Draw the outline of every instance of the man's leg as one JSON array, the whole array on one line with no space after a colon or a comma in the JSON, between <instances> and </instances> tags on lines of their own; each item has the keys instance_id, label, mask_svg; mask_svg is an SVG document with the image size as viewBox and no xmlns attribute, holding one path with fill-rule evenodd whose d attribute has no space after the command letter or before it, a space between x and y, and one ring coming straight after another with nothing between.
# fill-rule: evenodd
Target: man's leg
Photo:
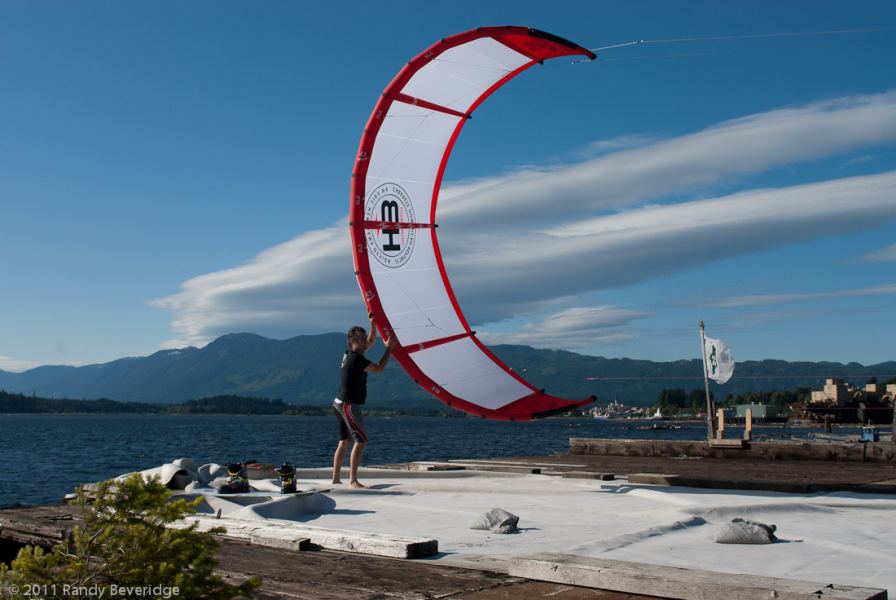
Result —
<instances>
[{"instance_id":1,"label":"man's leg","mask_svg":"<svg viewBox=\"0 0 896 600\"><path fill-rule=\"evenodd\" d=\"M341 483L341 468L344 463L348 445L348 439L340 439L334 454L333 471L332 483L337 484Z\"/></svg>"},{"instance_id":2,"label":"man's leg","mask_svg":"<svg viewBox=\"0 0 896 600\"><path fill-rule=\"evenodd\" d=\"M333 410L337 420L338 426L338 437L339 441L334 455L332 483L336 484L341 483L341 469L344 463L350 436L350 431L343 414L344 406L342 402L334 402Z\"/></svg>"},{"instance_id":3,"label":"man's leg","mask_svg":"<svg viewBox=\"0 0 896 600\"><path fill-rule=\"evenodd\" d=\"M362 488L366 487L358 481L357 474L361 461L364 450L366 446L366 442L358 442L356 441L353 446L350 457L350 480L349 485L353 488Z\"/></svg>"},{"instance_id":4,"label":"man's leg","mask_svg":"<svg viewBox=\"0 0 896 600\"><path fill-rule=\"evenodd\" d=\"M365 487L358 481L357 474L360 465L363 452L367 444L368 440L363 421L364 421L361 406L356 404L344 404L342 413L349 428L354 442L350 457L350 478L349 485L354 488L361 488Z\"/></svg>"}]
</instances>

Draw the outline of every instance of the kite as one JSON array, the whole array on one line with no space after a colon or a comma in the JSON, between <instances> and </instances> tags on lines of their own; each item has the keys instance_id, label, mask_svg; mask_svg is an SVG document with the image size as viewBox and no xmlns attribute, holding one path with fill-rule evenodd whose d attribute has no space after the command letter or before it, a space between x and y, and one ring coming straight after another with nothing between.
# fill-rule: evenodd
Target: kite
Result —
<instances>
[{"instance_id":1,"label":"kite","mask_svg":"<svg viewBox=\"0 0 896 600\"><path fill-rule=\"evenodd\" d=\"M393 355L416 383L449 406L481 417L503 420L529 420L561 413L593 402L594 397L579 401L560 399L537 389L502 362L478 339L464 317L445 270L437 236L436 209L444 170L458 136L475 109L500 87L535 64L557 57L583 56L594 60L594 53L560 37L526 27L481 27L442 39L408 62L389 84L375 106L362 135L352 174L350 213L350 228L356 277L369 311L384 338L396 337Z\"/></svg>"}]
</instances>

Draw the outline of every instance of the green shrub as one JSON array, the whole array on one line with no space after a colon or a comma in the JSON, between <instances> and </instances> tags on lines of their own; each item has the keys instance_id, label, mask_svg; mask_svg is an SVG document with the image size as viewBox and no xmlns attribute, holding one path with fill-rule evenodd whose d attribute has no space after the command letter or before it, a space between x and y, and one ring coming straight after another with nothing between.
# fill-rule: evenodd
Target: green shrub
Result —
<instances>
[{"instance_id":1,"label":"green shrub","mask_svg":"<svg viewBox=\"0 0 896 600\"><path fill-rule=\"evenodd\" d=\"M201 499L190 502L181 499L171 500L169 490L155 479L145 482L138 473L122 481L109 481L98 485L93 502L81 489L75 502L80 508L84 524L75 529L70 540L59 542L49 550L29 546L22 549L10 567L0 566L0 579L9 597L31 600L35 597L48 598L121 598L128 597L192 599L227 599L239 597L253 598L260 581L255 577L238 586L229 584L216 574L218 543L211 534L224 532L220 527L208 533L199 532L195 523L183 528L166 527L194 512Z\"/></svg>"}]
</instances>

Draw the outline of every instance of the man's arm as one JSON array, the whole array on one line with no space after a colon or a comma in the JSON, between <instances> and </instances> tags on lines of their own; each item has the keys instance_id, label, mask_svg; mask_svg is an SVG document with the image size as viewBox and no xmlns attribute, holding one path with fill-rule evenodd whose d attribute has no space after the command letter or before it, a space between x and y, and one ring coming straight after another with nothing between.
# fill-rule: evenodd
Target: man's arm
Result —
<instances>
[{"instance_id":1,"label":"man's arm","mask_svg":"<svg viewBox=\"0 0 896 600\"><path fill-rule=\"evenodd\" d=\"M385 368L388 362L394 342L394 335L385 341L386 349L378 363L371 363L365 368L365 372L372 373L382 372Z\"/></svg>"},{"instance_id":2,"label":"man's arm","mask_svg":"<svg viewBox=\"0 0 896 600\"><path fill-rule=\"evenodd\" d=\"M369 332L367 340L367 349L370 349L374 345L376 337L376 329L374 324L372 311L368 313L369 323Z\"/></svg>"}]
</instances>

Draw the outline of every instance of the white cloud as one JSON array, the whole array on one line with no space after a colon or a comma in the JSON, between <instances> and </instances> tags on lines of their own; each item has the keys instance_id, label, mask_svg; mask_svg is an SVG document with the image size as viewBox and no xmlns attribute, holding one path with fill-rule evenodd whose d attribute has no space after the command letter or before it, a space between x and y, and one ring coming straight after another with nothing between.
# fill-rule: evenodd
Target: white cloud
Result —
<instances>
[{"instance_id":1,"label":"white cloud","mask_svg":"<svg viewBox=\"0 0 896 600\"><path fill-rule=\"evenodd\" d=\"M618 152L576 164L545 171L529 169L503 176L483 179L442 190L439 221L442 226L472 226L484 220L553 221L586 212L614 210L680 194L736 177L761 172L775 167L847 152L858 148L896 141L896 90L884 94L853 97L814 103L803 107L776 110L726 122L697 133L662 141L640 148Z\"/></svg>"},{"instance_id":2,"label":"white cloud","mask_svg":"<svg viewBox=\"0 0 896 600\"><path fill-rule=\"evenodd\" d=\"M614 152L646 146L657 141L657 137L640 134L630 134L604 140L598 140L590 143L573 154L579 158L589 158Z\"/></svg>"},{"instance_id":3,"label":"white cloud","mask_svg":"<svg viewBox=\"0 0 896 600\"><path fill-rule=\"evenodd\" d=\"M35 361L22 360L0 355L0 370L11 372L22 372L39 366L43 364Z\"/></svg>"},{"instance_id":4,"label":"white cloud","mask_svg":"<svg viewBox=\"0 0 896 600\"><path fill-rule=\"evenodd\" d=\"M712 300L705 303L706 307L727 308L800 302L823 299L845 298L890 295L896 294L896 284L885 285L865 288L805 293L789 293L737 296Z\"/></svg>"},{"instance_id":5,"label":"white cloud","mask_svg":"<svg viewBox=\"0 0 896 600\"><path fill-rule=\"evenodd\" d=\"M479 324L550 310L558 298L640 282L726 257L873 225L896 217L896 172L766 190L754 190L717 198L660 206L644 206L619 214L606 214L608 209L644 205L728 178L896 139L896 91L773 111L721 124L707 130L551 170L535 169L449 186L441 193L439 238L448 272L469 322ZM224 333L244 330L274 337L337 330L364 318L364 308L353 276L347 223L308 232L259 254L244 265L184 281L180 292L151 302L175 314L171 327L177 338L165 346L200 345Z\"/></svg>"},{"instance_id":6,"label":"white cloud","mask_svg":"<svg viewBox=\"0 0 896 600\"><path fill-rule=\"evenodd\" d=\"M539 303L560 295L573 295L592 290L615 288L733 256L878 224L884 219L896 219L896 172L845 179L814 184L750 192L669 206L649 207L545 230L528 232L521 237L499 233L492 236L446 236L443 247L451 278L472 322L486 322L500 319L502 315L533 311Z\"/></svg>"},{"instance_id":7,"label":"white cloud","mask_svg":"<svg viewBox=\"0 0 896 600\"><path fill-rule=\"evenodd\" d=\"M863 260L874 262L891 262L896 261L896 244L894 244L870 253L862 257Z\"/></svg>"},{"instance_id":8,"label":"white cloud","mask_svg":"<svg viewBox=\"0 0 896 600\"><path fill-rule=\"evenodd\" d=\"M846 161L845 166L854 166L863 164L871 162L877 159L879 157L875 155L862 155L850 159Z\"/></svg>"},{"instance_id":9,"label":"white cloud","mask_svg":"<svg viewBox=\"0 0 896 600\"><path fill-rule=\"evenodd\" d=\"M164 344L168 348L186 345L202 345L224 333L246 331L277 337L287 334L312 333L344 329L347 318L364 317L354 279L347 225L312 231L266 250L244 265L190 279L182 284L180 293L151 301L151 305L172 311L176 316L170 325L180 338Z\"/></svg>"},{"instance_id":10,"label":"white cloud","mask_svg":"<svg viewBox=\"0 0 896 600\"><path fill-rule=\"evenodd\" d=\"M725 197L667 206L651 207L541 231L529 231L521 238L493 230L486 235L476 231L454 232L440 237L448 270L463 309L471 323L490 323L516 315L542 310L561 297L570 297L587 291L619 287L732 256L879 223L882 218L896 218L896 172L792 187L741 193ZM274 337L345 329L348 322L363 319L363 308L354 279L345 228L332 228L308 233L264 252L245 265L188 280L180 293L154 301L153 305L171 310L178 316L171 324L180 339L165 346L200 345L226 332L250 331Z\"/></svg>"},{"instance_id":11,"label":"white cloud","mask_svg":"<svg viewBox=\"0 0 896 600\"><path fill-rule=\"evenodd\" d=\"M509 332L498 332L485 330L478 333L478 337L487 344L520 344L543 348L562 348L571 349L592 347L596 344L609 344L627 341L635 337L624 329L631 321L648 316L646 313L610 306L598 306L596 307L577 307L565 309L524 325L519 331Z\"/></svg>"}]
</instances>

